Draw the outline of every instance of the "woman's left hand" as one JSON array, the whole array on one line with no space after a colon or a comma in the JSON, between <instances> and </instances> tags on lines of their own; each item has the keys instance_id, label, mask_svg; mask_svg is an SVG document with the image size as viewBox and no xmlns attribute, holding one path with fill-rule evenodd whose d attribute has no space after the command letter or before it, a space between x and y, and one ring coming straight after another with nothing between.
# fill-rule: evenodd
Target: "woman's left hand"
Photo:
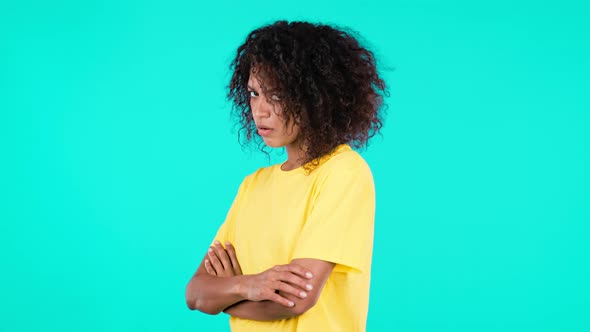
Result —
<instances>
[{"instance_id":1,"label":"woman's left hand","mask_svg":"<svg viewBox=\"0 0 590 332\"><path fill-rule=\"evenodd\" d=\"M215 245L209 248L207 256L209 257L205 261L205 267L207 272L211 275L222 277L229 277L243 274L236 255L235 249L231 243L225 242L225 249L219 241L215 241Z\"/></svg>"}]
</instances>

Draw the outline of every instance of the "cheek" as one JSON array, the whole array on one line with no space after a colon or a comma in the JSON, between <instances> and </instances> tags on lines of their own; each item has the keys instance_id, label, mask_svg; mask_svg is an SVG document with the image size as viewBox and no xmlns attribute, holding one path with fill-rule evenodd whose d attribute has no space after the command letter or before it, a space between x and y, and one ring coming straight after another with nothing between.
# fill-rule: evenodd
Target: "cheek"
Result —
<instances>
[{"instance_id":1,"label":"cheek","mask_svg":"<svg viewBox=\"0 0 590 332\"><path fill-rule=\"evenodd\" d=\"M292 135L295 137L299 136L300 131L298 126L294 125L291 129L292 131Z\"/></svg>"},{"instance_id":2,"label":"cheek","mask_svg":"<svg viewBox=\"0 0 590 332\"><path fill-rule=\"evenodd\" d=\"M288 136L289 140L296 140L299 135L299 128L300 127L291 125L289 128L286 128L286 135Z\"/></svg>"}]
</instances>

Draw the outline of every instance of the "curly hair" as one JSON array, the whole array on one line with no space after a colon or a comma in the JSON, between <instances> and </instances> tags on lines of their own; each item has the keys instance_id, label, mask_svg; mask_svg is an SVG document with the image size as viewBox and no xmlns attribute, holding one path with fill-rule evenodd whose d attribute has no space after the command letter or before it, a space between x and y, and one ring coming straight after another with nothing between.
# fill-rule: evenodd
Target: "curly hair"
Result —
<instances>
[{"instance_id":1,"label":"curly hair","mask_svg":"<svg viewBox=\"0 0 590 332\"><path fill-rule=\"evenodd\" d=\"M270 25L264 26L251 32L239 49L229 68L233 71L227 97L233 104L233 109L241 126L238 139L244 134L245 139L241 146L256 140L260 148L262 142L256 134L256 128L249 102L250 98L247 85L251 70L257 71L263 83L262 90L272 87L274 95L278 95L287 122L294 121L300 128L299 138L305 149L304 167L310 170L318 164L319 158L330 153L340 144L347 143L356 148L362 148L382 128L384 107L383 96L387 96L386 85L378 73L374 53L359 44L356 32L321 24L297 22L278 21Z\"/></svg>"}]
</instances>

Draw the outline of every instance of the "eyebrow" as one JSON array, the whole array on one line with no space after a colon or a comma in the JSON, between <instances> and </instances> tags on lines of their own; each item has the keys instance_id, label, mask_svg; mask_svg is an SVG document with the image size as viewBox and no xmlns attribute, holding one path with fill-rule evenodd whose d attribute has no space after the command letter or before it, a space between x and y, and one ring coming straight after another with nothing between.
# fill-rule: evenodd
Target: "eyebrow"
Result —
<instances>
[{"instance_id":1,"label":"eyebrow","mask_svg":"<svg viewBox=\"0 0 590 332\"><path fill-rule=\"evenodd\" d=\"M250 90L256 91L254 90L257 90L252 87L253 86L248 85L247 84L247 88Z\"/></svg>"}]
</instances>

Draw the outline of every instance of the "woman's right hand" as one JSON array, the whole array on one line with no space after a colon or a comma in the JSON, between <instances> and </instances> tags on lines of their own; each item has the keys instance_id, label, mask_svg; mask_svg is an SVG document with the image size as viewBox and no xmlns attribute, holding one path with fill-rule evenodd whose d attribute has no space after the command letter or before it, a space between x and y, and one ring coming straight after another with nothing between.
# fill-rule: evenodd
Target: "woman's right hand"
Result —
<instances>
[{"instance_id":1,"label":"woman's right hand","mask_svg":"<svg viewBox=\"0 0 590 332\"><path fill-rule=\"evenodd\" d=\"M295 303L280 295L279 291L287 294L291 294L300 298L304 298L308 296L307 292L311 291L313 287L309 281L313 276L311 272L296 264L287 264L285 265L278 265L258 274L245 276L241 285L241 292L246 299L252 301L260 301L269 300L283 305L289 307L293 307Z\"/></svg>"},{"instance_id":2,"label":"woman's right hand","mask_svg":"<svg viewBox=\"0 0 590 332\"><path fill-rule=\"evenodd\" d=\"M205 268L208 274L221 277L229 277L243 274L237 258L236 252L234 247L230 242L226 242L226 247L224 248L219 241L216 240L213 246L208 249L207 257L204 262Z\"/></svg>"}]
</instances>

